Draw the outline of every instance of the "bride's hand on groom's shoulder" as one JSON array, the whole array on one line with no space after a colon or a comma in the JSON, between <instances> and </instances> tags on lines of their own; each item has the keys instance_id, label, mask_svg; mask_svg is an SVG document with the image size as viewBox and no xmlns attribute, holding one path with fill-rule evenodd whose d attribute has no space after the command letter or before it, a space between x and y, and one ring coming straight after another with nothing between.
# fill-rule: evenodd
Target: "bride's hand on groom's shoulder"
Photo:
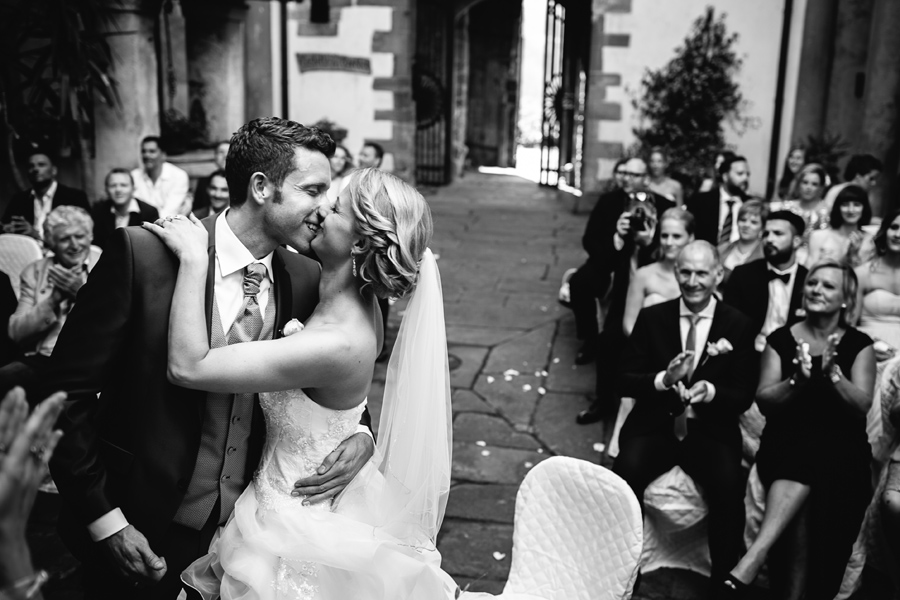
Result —
<instances>
[{"instance_id":1,"label":"bride's hand on groom's shoulder","mask_svg":"<svg viewBox=\"0 0 900 600\"><path fill-rule=\"evenodd\" d=\"M204 265L208 259L208 231L194 215L191 214L187 217L180 215L158 219L154 223L144 222L142 227L158 236L183 263L192 260L201 261Z\"/></svg>"},{"instance_id":2,"label":"bride's hand on groom's shoulder","mask_svg":"<svg viewBox=\"0 0 900 600\"><path fill-rule=\"evenodd\" d=\"M374 441L371 435L364 433L357 433L342 442L335 450L326 457L318 469L316 474L296 481L292 495L297 496L306 496L303 504L313 504L332 499L341 493L344 489L370 459L374 453Z\"/></svg>"}]
</instances>

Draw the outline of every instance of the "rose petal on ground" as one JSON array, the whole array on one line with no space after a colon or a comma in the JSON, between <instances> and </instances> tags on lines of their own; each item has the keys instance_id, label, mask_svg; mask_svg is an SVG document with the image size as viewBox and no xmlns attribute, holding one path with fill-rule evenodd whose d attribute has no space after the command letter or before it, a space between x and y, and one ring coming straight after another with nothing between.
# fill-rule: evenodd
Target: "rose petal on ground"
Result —
<instances>
[{"instance_id":1,"label":"rose petal on ground","mask_svg":"<svg viewBox=\"0 0 900 600\"><path fill-rule=\"evenodd\" d=\"M492 556L495 560L499 561L503 560L506 556L506 554L505 553L497 552L493 552Z\"/></svg>"},{"instance_id":2,"label":"rose petal on ground","mask_svg":"<svg viewBox=\"0 0 900 600\"><path fill-rule=\"evenodd\" d=\"M606 448L606 445L602 443L594 443L593 446L593 450L600 453L604 452Z\"/></svg>"},{"instance_id":3,"label":"rose petal on ground","mask_svg":"<svg viewBox=\"0 0 900 600\"><path fill-rule=\"evenodd\" d=\"M477 441L474 444L480 447L484 447L487 445L485 441L481 440Z\"/></svg>"}]
</instances>

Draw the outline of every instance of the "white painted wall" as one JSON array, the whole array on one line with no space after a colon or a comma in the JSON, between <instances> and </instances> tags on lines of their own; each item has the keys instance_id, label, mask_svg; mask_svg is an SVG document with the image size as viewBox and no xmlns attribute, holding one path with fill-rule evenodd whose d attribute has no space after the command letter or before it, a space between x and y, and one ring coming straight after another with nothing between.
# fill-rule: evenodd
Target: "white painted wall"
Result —
<instances>
[{"instance_id":1,"label":"white painted wall","mask_svg":"<svg viewBox=\"0 0 900 600\"><path fill-rule=\"evenodd\" d=\"M749 159L751 170L751 191L762 194L765 190L765 179L771 140L784 0L717 0L714 4L717 14L726 13L726 26L729 32L739 33L736 50L745 62L737 78L747 104L745 114L754 120L756 127L740 134L726 124L726 141ZM622 86L607 88L607 101L620 103L622 107L622 122L602 121L600 128L600 139L607 142L621 141L628 148L635 140L632 130L637 124L632 103L645 69L658 69L668 62L689 32L693 21L705 13L709 0L632 0L632 13L606 13L605 18L605 33L625 33L630 35L629 47L604 47L603 71L622 75ZM601 161L600 178L608 178L614 161Z\"/></svg>"},{"instance_id":2,"label":"white painted wall","mask_svg":"<svg viewBox=\"0 0 900 600\"><path fill-rule=\"evenodd\" d=\"M350 6L341 9L337 36L317 36L301 37L297 35L297 21L292 17L288 24L289 46L289 118L307 125L326 118L347 129L349 134L343 143L355 159L365 139L389 139L393 138L392 121L375 121L375 110L391 110L393 106L393 92L372 90L373 79L377 77L392 77L394 72L394 56L390 53L372 53L373 34L377 31L390 31L392 27L392 7ZM324 53L371 59L372 74L323 71L300 72L296 57L297 53Z\"/></svg>"}]
</instances>

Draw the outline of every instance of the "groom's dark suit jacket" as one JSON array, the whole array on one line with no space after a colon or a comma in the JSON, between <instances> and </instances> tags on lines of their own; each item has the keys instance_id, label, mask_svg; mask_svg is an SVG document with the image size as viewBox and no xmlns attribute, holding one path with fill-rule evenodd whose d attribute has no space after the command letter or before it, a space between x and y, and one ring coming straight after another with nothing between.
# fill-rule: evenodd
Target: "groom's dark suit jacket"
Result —
<instances>
[{"instance_id":1,"label":"groom's dark suit jacket","mask_svg":"<svg viewBox=\"0 0 900 600\"><path fill-rule=\"evenodd\" d=\"M128 521L147 537L151 548L159 547L189 485L201 439L201 424L207 393L175 386L167 380L167 342L170 306L177 272L178 260L155 235L136 226L116 230L82 290L54 349L48 388L68 391L68 402L59 424L65 432L51 463L51 471L65 504L59 522L59 532L72 552L83 561L96 559L97 545L90 539L86 525L119 506ZM280 332L290 317L305 321L318 302L319 265L312 260L279 248L272 260L276 307L275 332ZM264 421L259 404L255 405L247 464L247 482L259 462L264 434ZM202 221L209 231L209 269L206 290L206 327L210 327L215 273L215 217Z\"/></svg>"},{"instance_id":2,"label":"groom's dark suit jacket","mask_svg":"<svg viewBox=\"0 0 900 600\"><path fill-rule=\"evenodd\" d=\"M682 412L682 403L675 390L657 391L653 382L658 373L665 370L672 359L683 350L680 331L680 298L642 309L628 342L622 365L621 395L635 398L636 402L620 433L622 439L647 435L672 434L675 417ZM715 397L711 402L693 404L697 416L696 427L692 426L691 435L697 432L732 446L740 452L741 440L737 417L749 408L754 398L759 367L753 345L755 334L747 317L728 305L717 302L707 342L715 342L724 338L732 344L733 351L710 357L705 350L688 386L705 379L716 387Z\"/></svg>"},{"instance_id":3,"label":"groom's dark suit jacket","mask_svg":"<svg viewBox=\"0 0 900 600\"><path fill-rule=\"evenodd\" d=\"M725 290L724 302L736 308L750 318L751 323L754 329L754 335L759 334L764 324L769 303L769 273L768 264L765 259L759 259L736 267L731 274L728 284ZM803 265L798 265L793 287L791 291L791 298L787 318L787 325L792 325L803 319L800 312L802 304L803 287L808 271Z\"/></svg>"}]
</instances>

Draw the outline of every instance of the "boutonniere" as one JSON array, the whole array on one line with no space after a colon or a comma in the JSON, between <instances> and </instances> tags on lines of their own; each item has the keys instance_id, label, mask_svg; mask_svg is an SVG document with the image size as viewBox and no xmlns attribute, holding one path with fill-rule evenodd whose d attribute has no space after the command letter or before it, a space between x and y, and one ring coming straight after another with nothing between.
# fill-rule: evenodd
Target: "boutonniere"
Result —
<instances>
[{"instance_id":1,"label":"boutonniere","mask_svg":"<svg viewBox=\"0 0 900 600\"><path fill-rule=\"evenodd\" d=\"M733 350L732 344L726 338L720 338L716 343L708 342L707 344L706 351L708 356L712 357L726 354Z\"/></svg>"},{"instance_id":2,"label":"boutonniere","mask_svg":"<svg viewBox=\"0 0 900 600\"><path fill-rule=\"evenodd\" d=\"M296 333L304 329L304 324L295 318L294 318L287 322L281 332L283 337L287 337Z\"/></svg>"}]
</instances>

